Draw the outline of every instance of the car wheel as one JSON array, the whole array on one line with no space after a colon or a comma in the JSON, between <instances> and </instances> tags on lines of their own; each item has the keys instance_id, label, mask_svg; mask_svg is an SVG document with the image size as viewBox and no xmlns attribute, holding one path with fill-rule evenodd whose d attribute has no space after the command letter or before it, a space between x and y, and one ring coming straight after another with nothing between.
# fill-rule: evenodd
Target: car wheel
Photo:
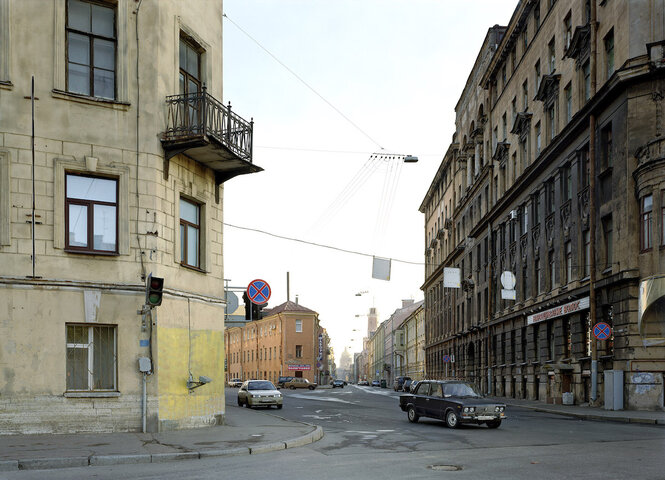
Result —
<instances>
[{"instance_id":1,"label":"car wheel","mask_svg":"<svg viewBox=\"0 0 665 480\"><path fill-rule=\"evenodd\" d=\"M411 423L417 423L419 419L419 414L418 416L415 409L413 406L409 406L407 411L407 415L408 419Z\"/></svg>"},{"instance_id":2,"label":"car wheel","mask_svg":"<svg viewBox=\"0 0 665 480\"><path fill-rule=\"evenodd\" d=\"M291 385L289 388L292 390L296 389L295 388L295 386Z\"/></svg>"},{"instance_id":3,"label":"car wheel","mask_svg":"<svg viewBox=\"0 0 665 480\"><path fill-rule=\"evenodd\" d=\"M494 420L486 422L487 427L492 429L497 428L501 425L501 419L497 419L499 420Z\"/></svg>"},{"instance_id":4,"label":"car wheel","mask_svg":"<svg viewBox=\"0 0 665 480\"><path fill-rule=\"evenodd\" d=\"M459 426L459 421L457 416L454 411L450 410L446 413L445 422L446 420L446 425L450 428L458 428Z\"/></svg>"},{"instance_id":5,"label":"car wheel","mask_svg":"<svg viewBox=\"0 0 665 480\"><path fill-rule=\"evenodd\" d=\"M238 405L238 406L242 407L243 405L243 403L239 397L237 401Z\"/></svg>"},{"instance_id":6,"label":"car wheel","mask_svg":"<svg viewBox=\"0 0 665 480\"><path fill-rule=\"evenodd\" d=\"M314 390L314 387L313 386L309 386L308 389L310 390Z\"/></svg>"},{"instance_id":7,"label":"car wheel","mask_svg":"<svg viewBox=\"0 0 665 480\"><path fill-rule=\"evenodd\" d=\"M283 405L279 404L275 406L278 408L276 409L282 409Z\"/></svg>"}]
</instances>

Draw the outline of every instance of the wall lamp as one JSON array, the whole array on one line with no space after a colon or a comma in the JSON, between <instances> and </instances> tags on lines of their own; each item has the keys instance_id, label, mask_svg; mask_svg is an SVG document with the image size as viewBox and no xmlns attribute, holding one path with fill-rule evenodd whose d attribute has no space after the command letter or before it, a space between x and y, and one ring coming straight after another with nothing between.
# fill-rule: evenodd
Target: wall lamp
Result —
<instances>
[{"instance_id":1,"label":"wall lamp","mask_svg":"<svg viewBox=\"0 0 665 480\"><path fill-rule=\"evenodd\" d=\"M206 376L199 376L199 380L198 381L194 381L192 376L190 372L189 378L187 382L187 387L190 391L194 389L204 385L212 382L212 379Z\"/></svg>"}]
</instances>

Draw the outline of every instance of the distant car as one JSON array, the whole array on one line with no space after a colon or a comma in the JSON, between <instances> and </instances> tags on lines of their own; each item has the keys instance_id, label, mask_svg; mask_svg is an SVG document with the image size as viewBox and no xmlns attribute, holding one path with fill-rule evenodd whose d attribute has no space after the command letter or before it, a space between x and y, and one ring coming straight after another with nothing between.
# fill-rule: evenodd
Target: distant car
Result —
<instances>
[{"instance_id":1,"label":"distant car","mask_svg":"<svg viewBox=\"0 0 665 480\"><path fill-rule=\"evenodd\" d=\"M274 405L276 408L281 409L283 405L283 399L282 395L270 381L262 380L248 380L243 383L238 391L237 402L239 406L246 406L250 408L258 406L264 406L269 407Z\"/></svg>"},{"instance_id":2,"label":"distant car","mask_svg":"<svg viewBox=\"0 0 665 480\"><path fill-rule=\"evenodd\" d=\"M280 376L278 379L277 385L278 389L280 387L284 388L284 383L289 381L295 377L289 376Z\"/></svg>"},{"instance_id":3,"label":"distant car","mask_svg":"<svg viewBox=\"0 0 665 480\"><path fill-rule=\"evenodd\" d=\"M228 381L228 386L237 388L241 386L243 382L242 379L238 378L233 378Z\"/></svg>"},{"instance_id":4,"label":"distant car","mask_svg":"<svg viewBox=\"0 0 665 480\"><path fill-rule=\"evenodd\" d=\"M485 424L490 428L498 428L506 417L505 410L506 404L485 399L473 384L460 381L448 381L433 380L419 382L414 393L400 395L400 409L407 413L408 420L413 423L417 422L421 416L444 420L447 426L451 428L456 428L465 423Z\"/></svg>"},{"instance_id":5,"label":"distant car","mask_svg":"<svg viewBox=\"0 0 665 480\"><path fill-rule=\"evenodd\" d=\"M339 388L344 388L345 384L346 383L342 380L337 379L332 382L332 388L341 387Z\"/></svg>"},{"instance_id":6,"label":"distant car","mask_svg":"<svg viewBox=\"0 0 665 480\"><path fill-rule=\"evenodd\" d=\"M374 380L371 382L371 386L374 387L380 387L381 384L380 383L378 380Z\"/></svg>"},{"instance_id":7,"label":"distant car","mask_svg":"<svg viewBox=\"0 0 665 480\"><path fill-rule=\"evenodd\" d=\"M393 386L394 391L402 391L404 382L407 380L411 380L411 377L405 376L397 376L394 381Z\"/></svg>"},{"instance_id":8,"label":"distant car","mask_svg":"<svg viewBox=\"0 0 665 480\"><path fill-rule=\"evenodd\" d=\"M314 390L317 386L317 384L311 382L310 383L308 379L295 377L290 380L284 383L283 387L291 389L302 388L306 388L310 390Z\"/></svg>"},{"instance_id":9,"label":"distant car","mask_svg":"<svg viewBox=\"0 0 665 480\"><path fill-rule=\"evenodd\" d=\"M358 386L369 386L369 382L365 380L363 380L358 382Z\"/></svg>"},{"instance_id":10,"label":"distant car","mask_svg":"<svg viewBox=\"0 0 665 480\"><path fill-rule=\"evenodd\" d=\"M410 392L410 386L413 381L414 380L408 379L407 379L403 382L402 391L405 392Z\"/></svg>"}]
</instances>

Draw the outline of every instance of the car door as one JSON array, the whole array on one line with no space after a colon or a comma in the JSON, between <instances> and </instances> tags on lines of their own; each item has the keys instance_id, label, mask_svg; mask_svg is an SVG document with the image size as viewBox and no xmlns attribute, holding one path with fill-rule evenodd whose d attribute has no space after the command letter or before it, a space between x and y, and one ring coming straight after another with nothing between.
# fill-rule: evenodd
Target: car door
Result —
<instances>
[{"instance_id":1,"label":"car door","mask_svg":"<svg viewBox=\"0 0 665 480\"><path fill-rule=\"evenodd\" d=\"M414 404L417 414L421 416L428 416L428 410L429 398L430 386L429 382L421 382L414 393Z\"/></svg>"},{"instance_id":2,"label":"car door","mask_svg":"<svg viewBox=\"0 0 665 480\"><path fill-rule=\"evenodd\" d=\"M430 386L429 400L427 404L428 411L427 416L434 418L443 418L445 411L445 402L444 402L442 386L439 382L433 382Z\"/></svg>"},{"instance_id":3,"label":"car door","mask_svg":"<svg viewBox=\"0 0 665 480\"><path fill-rule=\"evenodd\" d=\"M245 381L240 387L238 391L238 400L242 402L245 402L247 395L247 384Z\"/></svg>"}]
</instances>

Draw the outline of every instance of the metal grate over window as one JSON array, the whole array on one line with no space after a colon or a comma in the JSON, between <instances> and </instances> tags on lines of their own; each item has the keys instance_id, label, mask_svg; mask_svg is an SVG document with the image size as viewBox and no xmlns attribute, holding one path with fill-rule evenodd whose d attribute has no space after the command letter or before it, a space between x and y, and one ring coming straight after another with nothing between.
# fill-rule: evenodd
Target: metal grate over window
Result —
<instances>
[{"instance_id":1,"label":"metal grate over window","mask_svg":"<svg viewBox=\"0 0 665 480\"><path fill-rule=\"evenodd\" d=\"M117 326L83 325L68 324L66 327L67 347L66 371L67 391L117 391Z\"/></svg>"}]
</instances>

